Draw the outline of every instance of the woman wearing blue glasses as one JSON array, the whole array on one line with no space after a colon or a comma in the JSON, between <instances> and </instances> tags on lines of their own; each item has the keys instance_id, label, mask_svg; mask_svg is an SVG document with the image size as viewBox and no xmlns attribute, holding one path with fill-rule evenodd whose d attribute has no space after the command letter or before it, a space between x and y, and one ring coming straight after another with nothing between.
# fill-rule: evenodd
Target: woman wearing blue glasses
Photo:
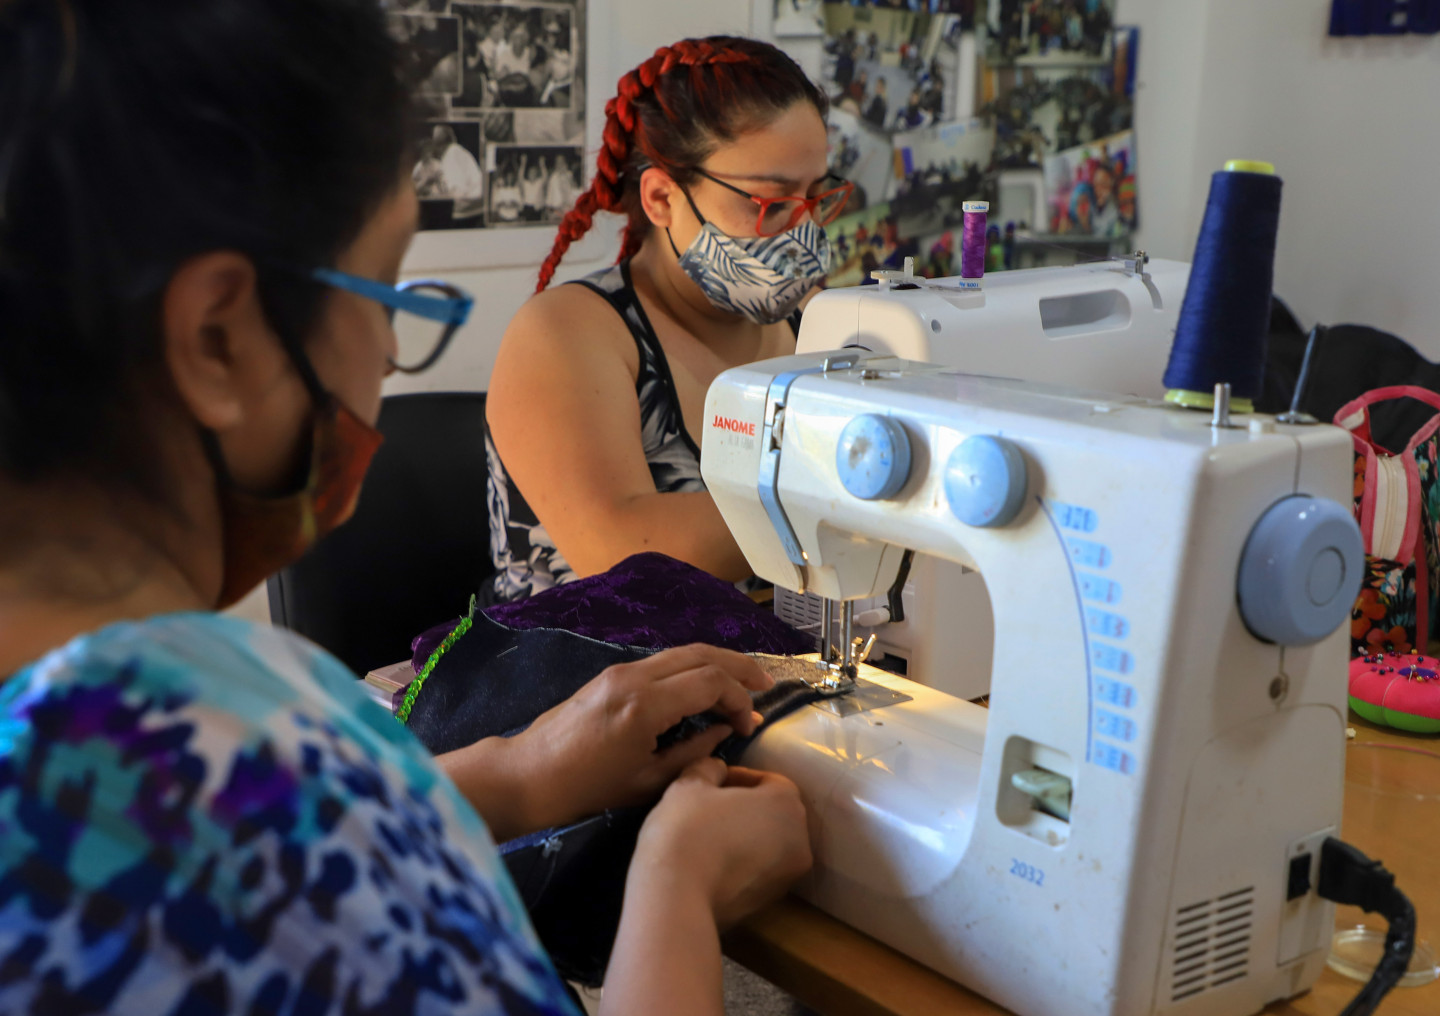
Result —
<instances>
[{"instance_id":1,"label":"woman wearing blue glasses","mask_svg":"<svg viewBox=\"0 0 1440 1016\"><path fill-rule=\"evenodd\" d=\"M208 1014L453 1013L574 1014L578 1011L537 941L491 842L659 796L636 850L603 1006L614 1013L721 1013L718 928L774 896L809 863L802 806L793 785L705 758L730 728L751 732L750 692L770 681L747 657L696 646L608 671L524 733L433 759L324 652L289 633L216 615L348 516L379 438L374 428L385 374L430 366L471 310L468 296L440 282L394 284L418 214L408 172L412 118L397 51L373 0L12 0L0 5L0 583L0 1007L5 1013ZM654 738L684 716L713 707L731 722L662 754ZM397 340L398 315L424 323Z\"/></svg>"}]
</instances>

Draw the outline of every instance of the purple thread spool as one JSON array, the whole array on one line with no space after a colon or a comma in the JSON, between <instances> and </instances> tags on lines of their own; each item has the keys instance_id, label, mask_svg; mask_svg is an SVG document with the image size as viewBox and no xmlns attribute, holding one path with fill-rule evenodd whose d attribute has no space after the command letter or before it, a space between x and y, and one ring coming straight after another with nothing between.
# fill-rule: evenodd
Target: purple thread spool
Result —
<instances>
[{"instance_id":1,"label":"purple thread spool","mask_svg":"<svg viewBox=\"0 0 1440 1016\"><path fill-rule=\"evenodd\" d=\"M977 280L983 278L985 261L988 201L966 201L962 203L963 225L960 274L962 278Z\"/></svg>"}]
</instances>

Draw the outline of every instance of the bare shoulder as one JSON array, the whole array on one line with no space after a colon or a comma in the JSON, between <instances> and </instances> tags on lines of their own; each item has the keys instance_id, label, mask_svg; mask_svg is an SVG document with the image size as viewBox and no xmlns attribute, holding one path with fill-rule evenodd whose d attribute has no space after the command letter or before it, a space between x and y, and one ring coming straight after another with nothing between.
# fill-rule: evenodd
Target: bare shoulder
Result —
<instances>
[{"instance_id":1,"label":"bare shoulder","mask_svg":"<svg viewBox=\"0 0 1440 1016\"><path fill-rule=\"evenodd\" d=\"M496 370L552 366L558 360L584 366L613 361L618 355L634 374L638 369L638 356L627 325L604 297L585 285L560 285L532 296L513 317L503 337Z\"/></svg>"},{"instance_id":2,"label":"bare shoulder","mask_svg":"<svg viewBox=\"0 0 1440 1016\"><path fill-rule=\"evenodd\" d=\"M490 380L486 414L499 441L503 434L515 440L514 427L533 425L537 405L547 406L546 414L551 420L578 406L578 401L592 395L606 403L633 389L639 370L639 356L627 325L603 296L584 285L563 285L532 296L513 317L504 334ZM566 410L553 400L555 391L567 392Z\"/></svg>"}]
</instances>

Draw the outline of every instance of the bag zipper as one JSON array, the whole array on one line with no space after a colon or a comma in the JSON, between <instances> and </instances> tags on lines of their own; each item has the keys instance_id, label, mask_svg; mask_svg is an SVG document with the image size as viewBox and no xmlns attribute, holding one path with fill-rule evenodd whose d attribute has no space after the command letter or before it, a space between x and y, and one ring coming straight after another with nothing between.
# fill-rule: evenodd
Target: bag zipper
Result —
<instances>
[{"instance_id":1,"label":"bag zipper","mask_svg":"<svg viewBox=\"0 0 1440 1016\"><path fill-rule=\"evenodd\" d=\"M1377 456L1375 523L1372 542L1372 555L1387 560L1398 560L1408 512L1409 495L1408 480L1403 461L1397 456Z\"/></svg>"}]
</instances>

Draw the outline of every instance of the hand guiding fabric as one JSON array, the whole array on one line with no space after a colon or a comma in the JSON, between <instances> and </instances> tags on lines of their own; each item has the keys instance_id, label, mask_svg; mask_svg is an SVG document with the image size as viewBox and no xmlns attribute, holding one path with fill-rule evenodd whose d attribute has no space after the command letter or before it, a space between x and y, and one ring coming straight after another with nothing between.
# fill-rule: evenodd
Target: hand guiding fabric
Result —
<instances>
[{"instance_id":1,"label":"hand guiding fabric","mask_svg":"<svg viewBox=\"0 0 1440 1016\"><path fill-rule=\"evenodd\" d=\"M539 716L526 731L511 738L489 738L443 758L447 769L501 839L563 825L610 808L652 802L685 767L710 755L732 731L748 737L762 721L753 708L751 693L770 689L775 681L754 659L736 652L698 644L664 651L644 659L607 668L566 701ZM706 711L720 714L725 720L681 742L657 751L657 738L686 718Z\"/></svg>"}]
</instances>

